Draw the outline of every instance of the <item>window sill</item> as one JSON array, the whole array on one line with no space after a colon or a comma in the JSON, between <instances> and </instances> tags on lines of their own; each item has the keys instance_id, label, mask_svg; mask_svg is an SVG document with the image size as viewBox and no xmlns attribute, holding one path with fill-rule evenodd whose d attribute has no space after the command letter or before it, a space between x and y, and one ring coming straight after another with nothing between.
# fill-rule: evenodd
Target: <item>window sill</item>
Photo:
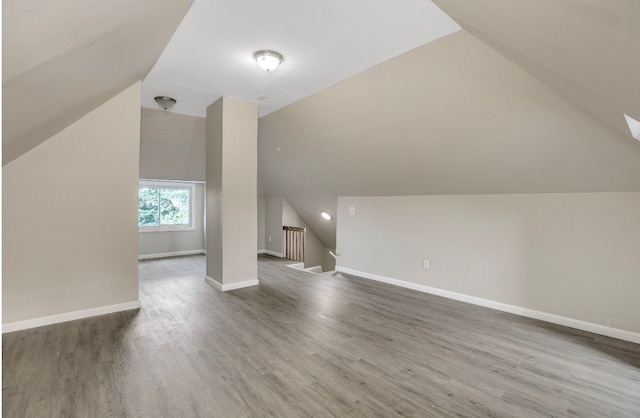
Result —
<instances>
[{"instance_id":1,"label":"window sill","mask_svg":"<svg viewBox=\"0 0 640 418\"><path fill-rule=\"evenodd\" d=\"M196 227L192 226L185 226L181 227L143 227L145 228L140 227L139 230L140 233L153 232L171 232L190 231L194 231Z\"/></svg>"}]
</instances>

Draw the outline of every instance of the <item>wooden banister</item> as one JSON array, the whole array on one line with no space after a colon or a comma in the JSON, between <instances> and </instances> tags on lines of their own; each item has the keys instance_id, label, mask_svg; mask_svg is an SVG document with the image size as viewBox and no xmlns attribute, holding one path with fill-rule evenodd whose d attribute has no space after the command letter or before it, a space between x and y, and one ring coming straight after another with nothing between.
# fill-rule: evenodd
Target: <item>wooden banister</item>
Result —
<instances>
[{"instance_id":1,"label":"wooden banister","mask_svg":"<svg viewBox=\"0 0 640 418\"><path fill-rule=\"evenodd\" d=\"M306 249L306 228L287 226L283 226L285 237L285 258L296 261L304 261Z\"/></svg>"}]
</instances>

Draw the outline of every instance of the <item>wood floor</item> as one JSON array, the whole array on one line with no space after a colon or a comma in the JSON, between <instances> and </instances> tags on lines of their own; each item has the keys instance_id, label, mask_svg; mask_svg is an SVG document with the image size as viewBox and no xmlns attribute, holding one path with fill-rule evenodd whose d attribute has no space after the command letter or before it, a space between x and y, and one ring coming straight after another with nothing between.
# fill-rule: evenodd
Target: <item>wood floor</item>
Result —
<instances>
[{"instance_id":1,"label":"wood floor","mask_svg":"<svg viewBox=\"0 0 640 418\"><path fill-rule=\"evenodd\" d=\"M267 256L259 257L259 286L223 293L204 283L204 256L140 261L140 297L143 309L11 333L3 335L3 415L9 417L165 417L234 417L257 416L298 417L386 417L403 416L426 417L640 417L640 346L358 278L329 273L314 275L285 267L283 261Z\"/></svg>"}]
</instances>

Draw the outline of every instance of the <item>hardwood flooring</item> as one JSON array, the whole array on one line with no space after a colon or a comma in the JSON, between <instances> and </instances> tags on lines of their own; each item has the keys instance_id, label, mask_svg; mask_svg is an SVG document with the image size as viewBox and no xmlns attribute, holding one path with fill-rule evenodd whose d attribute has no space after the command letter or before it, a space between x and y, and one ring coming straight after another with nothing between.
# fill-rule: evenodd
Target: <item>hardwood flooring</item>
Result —
<instances>
[{"instance_id":1,"label":"hardwood flooring","mask_svg":"<svg viewBox=\"0 0 640 418\"><path fill-rule=\"evenodd\" d=\"M5 334L3 338L3 417L245 417L249 416L310 417L432 417L640 417L640 345L620 341L333 272L315 275L284 267L284 261L267 256L259 256L259 286L223 293L204 283L204 256L140 261L140 297L142 309Z\"/></svg>"}]
</instances>

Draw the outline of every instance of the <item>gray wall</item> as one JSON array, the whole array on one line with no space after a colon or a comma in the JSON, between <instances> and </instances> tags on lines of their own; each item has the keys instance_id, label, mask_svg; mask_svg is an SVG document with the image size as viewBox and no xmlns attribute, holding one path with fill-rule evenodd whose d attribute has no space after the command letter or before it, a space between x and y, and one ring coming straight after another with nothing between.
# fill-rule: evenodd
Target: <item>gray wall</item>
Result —
<instances>
[{"instance_id":1,"label":"gray wall","mask_svg":"<svg viewBox=\"0 0 640 418\"><path fill-rule=\"evenodd\" d=\"M206 119L202 118L174 113L167 111L142 108L141 113L140 154L140 178L147 179L182 180L205 181L206 153Z\"/></svg>"},{"instance_id":2,"label":"gray wall","mask_svg":"<svg viewBox=\"0 0 640 418\"><path fill-rule=\"evenodd\" d=\"M206 119L174 113L166 111L141 108L140 160L140 179L149 179L187 181L205 181L206 145ZM181 231L140 232L139 241L139 255L177 253L204 249L204 185L197 184L195 200L196 208L195 230Z\"/></svg>"},{"instance_id":3,"label":"gray wall","mask_svg":"<svg viewBox=\"0 0 640 418\"><path fill-rule=\"evenodd\" d=\"M265 250L265 216L266 202L265 198L258 198L257 203L258 219L257 246L257 250Z\"/></svg>"},{"instance_id":4,"label":"gray wall","mask_svg":"<svg viewBox=\"0 0 640 418\"><path fill-rule=\"evenodd\" d=\"M206 159L208 166L206 170L205 203L206 212L205 219L206 251L207 249L206 264L206 275L222 284L223 243L222 228L222 163L223 133L222 127L223 123L223 99L221 98L207 108L206 128L207 132Z\"/></svg>"},{"instance_id":5,"label":"gray wall","mask_svg":"<svg viewBox=\"0 0 640 418\"><path fill-rule=\"evenodd\" d=\"M329 271L334 269L335 265L333 258L328 255L329 250L325 248L314 233L283 197L279 196L269 196L265 198L265 249L272 252L272 255L282 255L284 252L284 239L283 226L294 226L307 228L307 247L305 257L305 267L322 266L324 271Z\"/></svg>"},{"instance_id":6,"label":"gray wall","mask_svg":"<svg viewBox=\"0 0 640 418\"><path fill-rule=\"evenodd\" d=\"M265 249L276 254L271 254L282 256L283 254L283 220L282 216L283 208L283 198L279 196L267 196L265 199Z\"/></svg>"},{"instance_id":7,"label":"gray wall","mask_svg":"<svg viewBox=\"0 0 640 418\"><path fill-rule=\"evenodd\" d=\"M257 104L226 97L222 97L207 108L206 129L207 134L206 187L206 204L207 276L215 282L223 286L241 282L257 281L257 261L256 257L257 229Z\"/></svg>"},{"instance_id":8,"label":"gray wall","mask_svg":"<svg viewBox=\"0 0 640 418\"><path fill-rule=\"evenodd\" d=\"M356 270L602 325L640 333L640 215L640 192L603 193L472 195L387 197L339 197L338 202L338 265ZM423 269L424 258L430 259L430 270ZM356 215L348 215L349 206L356 206Z\"/></svg>"},{"instance_id":9,"label":"gray wall","mask_svg":"<svg viewBox=\"0 0 640 418\"><path fill-rule=\"evenodd\" d=\"M137 205L141 85L139 81L51 138L3 167L3 322L6 323L138 301L137 249L138 245Z\"/></svg>"},{"instance_id":10,"label":"gray wall","mask_svg":"<svg viewBox=\"0 0 640 418\"><path fill-rule=\"evenodd\" d=\"M259 165L266 195L284 197L309 225L327 248L335 247L335 225L316 216L320 210L335 211L338 196L378 196L515 193L600 192L640 191L640 143L628 135L622 136L465 31L459 31L384 62L311 95L260 119ZM623 114L614 115L623 123Z\"/></svg>"},{"instance_id":11,"label":"gray wall","mask_svg":"<svg viewBox=\"0 0 640 418\"><path fill-rule=\"evenodd\" d=\"M293 226L306 228L306 243L305 260L304 264L306 268L317 266L322 266L323 271L328 271L333 270L335 266L334 259L326 256L329 250L325 248L314 233L289 204L284 198L283 200L282 222L283 226Z\"/></svg>"}]
</instances>

